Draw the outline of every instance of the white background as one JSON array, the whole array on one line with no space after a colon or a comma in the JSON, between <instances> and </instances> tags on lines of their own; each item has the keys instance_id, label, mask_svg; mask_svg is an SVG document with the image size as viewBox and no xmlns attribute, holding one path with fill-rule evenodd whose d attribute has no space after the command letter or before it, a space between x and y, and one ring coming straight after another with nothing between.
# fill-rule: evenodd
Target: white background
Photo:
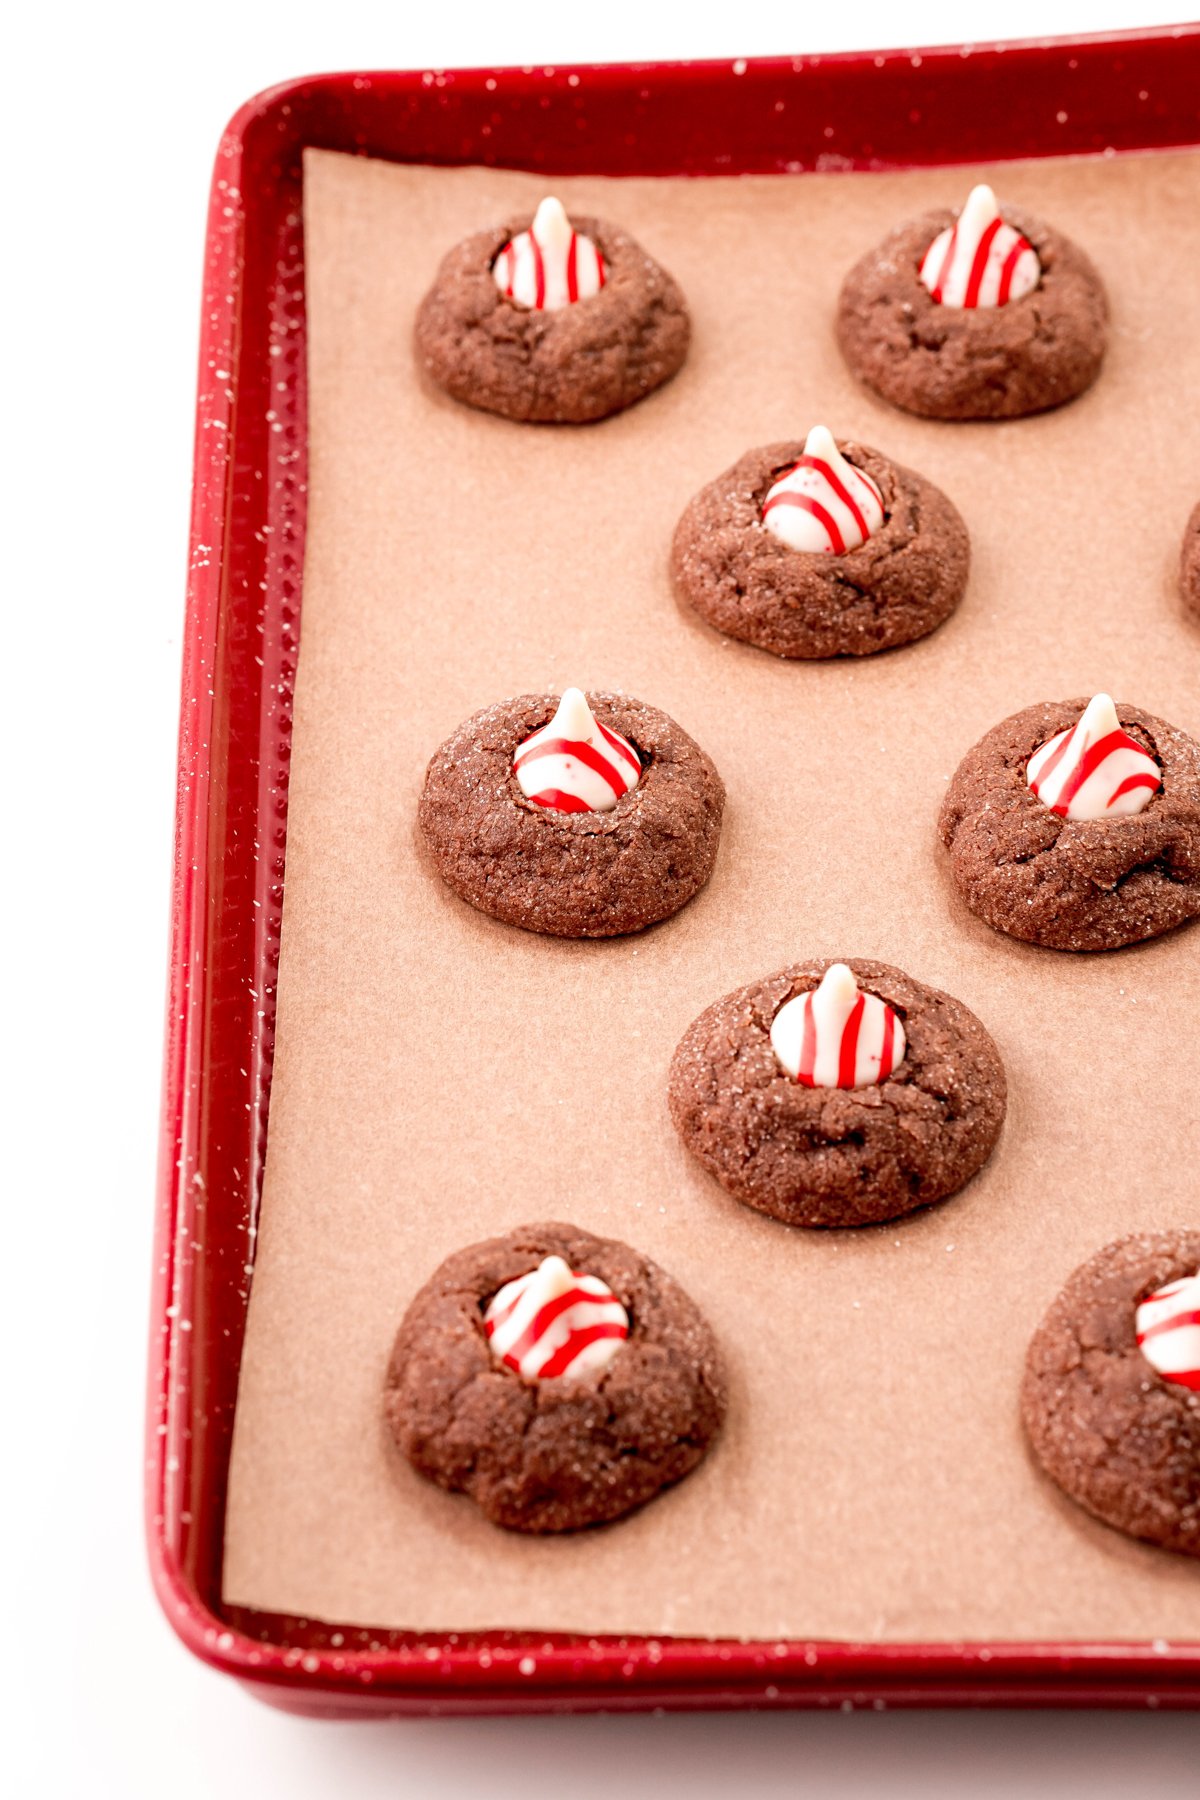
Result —
<instances>
[{"instance_id":1,"label":"white background","mask_svg":"<svg viewBox=\"0 0 1200 1800\"><path fill-rule=\"evenodd\" d=\"M10 1794L25 1796L461 1795L758 1794L937 1796L1195 1794L1200 1786L1200 1722L1189 1716L924 1714L316 1724L271 1713L189 1658L156 1611L145 1572L140 1519L142 1401L201 250L211 158L224 121L256 89L315 70L769 54L1115 29L1140 22L1132 2L1025 1L811 8L762 0L752 8L522 0L510 6L203 1L193 6L118 4L29 9L5 56L3 231L6 255L0 437L4 463L4 675L0 725L6 804L5 1156L6 1296L4 1307L6 1576L0 1640L7 1719L0 1764ZM1149 16L1170 24L1186 15L1164 3Z\"/></svg>"}]
</instances>

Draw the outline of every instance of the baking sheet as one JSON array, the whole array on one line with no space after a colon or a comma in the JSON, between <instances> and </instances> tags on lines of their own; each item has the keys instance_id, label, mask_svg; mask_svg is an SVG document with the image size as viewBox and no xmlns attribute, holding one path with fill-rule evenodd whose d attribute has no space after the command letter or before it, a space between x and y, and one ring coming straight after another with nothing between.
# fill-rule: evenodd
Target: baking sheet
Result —
<instances>
[{"instance_id":1,"label":"baking sheet","mask_svg":"<svg viewBox=\"0 0 1200 1800\"><path fill-rule=\"evenodd\" d=\"M1199 489L1200 157L1190 154L1002 167L997 190L1076 235L1104 271L1115 315L1109 362L1094 392L1060 413L1005 425L943 426L894 413L854 385L831 338L842 272L898 218L963 198L977 170L688 181L577 179L554 184L568 207L620 219L681 279L694 313L695 343L682 376L649 402L597 427L529 428L470 412L421 384L410 352L411 317L443 251L479 224L536 204L545 182L512 172L410 168L310 151L304 172L310 392L310 499L269 1150L229 1483L224 1600L338 1622L442 1631L483 1627L801 1639L1200 1639L1200 1567L1121 1539L1061 1499L1026 1458L1015 1397L1027 1335L1075 1263L1122 1230L1197 1221L1195 1037L1200 931L1112 955L1074 958L1012 943L970 918L950 890L933 829L949 773L986 727L1032 701L1104 688L1200 733L1200 633L1184 619L1173 583L1182 525ZM630 1240L672 1269L708 1313L727 1353L732 1401L725 1435L700 1471L637 1515L602 1531L547 1541L504 1534L406 1469L384 1441L379 1396L392 1334L411 1295L449 1251L476 1238L549 1216ZM1010 1074L1010 1117L992 1162L966 1191L937 1209L870 1232L806 1234L750 1214L707 1179L677 1143L665 1109L665 1072L677 1036L710 999L797 956L879 956L963 998L994 1032ZM672 713L713 755L730 791L721 854L711 886L676 919L638 938L578 945L519 933L472 912L437 881L413 833L425 761L461 718L498 697L570 684L623 688ZM957 501L973 533L972 585L957 615L929 641L864 661L788 665L719 638L675 605L665 571L671 530L688 496L753 444L802 434L818 419L926 472Z\"/></svg>"}]
</instances>

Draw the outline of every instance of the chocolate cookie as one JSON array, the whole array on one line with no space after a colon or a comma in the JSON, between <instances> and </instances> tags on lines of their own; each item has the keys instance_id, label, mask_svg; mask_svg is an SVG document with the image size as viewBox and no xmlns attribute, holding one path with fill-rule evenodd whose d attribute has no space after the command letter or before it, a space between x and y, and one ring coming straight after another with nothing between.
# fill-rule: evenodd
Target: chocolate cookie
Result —
<instances>
[{"instance_id":1,"label":"chocolate cookie","mask_svg":"<svg viewBox=\"0 0 1200 1800\"><path fill-rule=\"evenodd\" d=\"M1030 1341L1021 1393L1021 1411L1030 1443L1043 1470L1071 1498L1095 1516L1125 1533L1192 1556L1200 1556L1200 1390L1160 1374L1138 1345L1138 1306L1167 1285L1195 1275L1200 1262L1200 1230L1133 1234L1107 1246L1074 1273Z\"/></svg>"},{"instance_id":2,"label":"chocolate cookie","mask_svg":"<svg viewBox=\"0 0 1200 1800\"><path fill-rule=\"evenodd\" d=\"M936 235L955 224L955 213L939 210L900 225L851 269L842 286L837 315L837 336L848 365L860 381L897 407L922 416L948 420L1013 418L1050 409L1077 397L1097 379L1106 344L1108 308L1102 281L1088 257L1065 236L1037 219L1013 212L1004 215L1032 246L1040 264L1040 279L1031 292L996 306L940 304L918 277L922 262Z\"/></svg>"},{"instance_id":3,"label":"chocolate cookie","mask_svg":"<svg viewBox=\"0 0 1200 1800\"><path fill-rule=\"evenodd\" d=\"M942 1199L961 1188L988 1158L1005 1117L1006 1081L998 1050L982 1024L961 1002L882 963L856 959L847 965L865 995L873 995L897 1016L906 1039L903 1058L883 1080L856 1087L808 1086L786 1070L772 1044L773 1025L787 1003L814 989L835 965L821 960L796 964L726 996L698 1017L683 1036L671 1063L668 1096L673 1121L688 1149L736 1199L790 1225L827 1227L873 1225Z\"/></svg>"},{"instance_id":4,"label":"chocolate cookie","mask_svg":"<svg viewBox=\"0 0 1200 1800\"><path fill-rule=\"evenodd\" d=\"M533 1224L451 1255L411 1302L394 1343L386 1382L385 1416L398 1447L418 1471L446 1490L466 1493L497 1525L528 1532L559 1532L615 1520L690 1472L703 1458L720 1428L727 1402L720 1358L712 1332L692 1299L654 1262L626 1245L564 1223ZM497 1357L485 1323L501 1290L560 1258L625 1313L628 1331L605 1366L576 1375L525 1375Z\"/></svg>"},{"instance_id":5,"label":"chocolate cookie","mask_svg":"<svg viewBox=\"0 0 1200 1800\"><path fill-rule=\"evenodd\" d=\"M599 248L605 283L597 292L552 309L523 304L500 289L492 271L499 254L521 234L528 234L534 221L527 216L473 234L448 253L418 311L415 330L416 352L432 379L460 402L519 421L584 422L597 420L626 408L669 380L681 368L689 345L690 321L682 292L675 281L626 232L600 219L575 219L576 232Z\"/></svg>"},{"instance_id":6,"label":"chocolate cookie","mask_svg":"<svg viewBox=\"0 0 1200 1800\"><path fill-rule=\"evenodd\" d=\"M1190 611L1200 618L1200 504L1196 505L1188 521L1181 552L1180 573L1181 588L1185 602Z\"/></svg>"},{"instance_id":7,"label":"chocolate cookie","mask_svg":"<svg viewBox=\"0 0 1200 1800\"><path fill-rule=\"evenodd\" d=\"M523 793L513 766L518 749L555 716L555 698L528 694L487 708L463 723L430 759L419 807L419 826L443 880L462 898L493 917L528 930L569 937L604 937L636 931L676 913L708 880L716 857L726 793L714 765L688 734L667 715L628 696L600 692L587 697L601 724L633 746L642 766L636 784L607 811L551 809Z\"/></svg>"},{"instance_id":8,"label":"chocolate cookie","mask_svg":"<svg viewBox=\"0 0 1200 1800\"><path fill-rule=\"evenodd\" d=\"M1116 710L1122 729L1161 769L1161 785L1142 810L1129 816L1074 819L1059 816L1030 789L1027 767L1034 752L1081 719L1083 699L1030 706L994 727L964 758L950 784L940 813L939 834L949 851L952 877L968 907L997 931L1050 948L1081 951L1110 949L1154 937L1200 914L1200 746L1183 732L1130 705Z\"/></svg>"},{"instance_id":9,"label":"chocolate cookie","mask_svg":"<svg viewBox=\"0 0 1200 1800\"><path fill-rule=\"evenodd\" d=\"M848 463L871 478L883 499L883 526L856 547L840 554L798 550L781 541L762 522L767 492L801 458L805 444L797 439L753 449L692 499L676 526L671 555L672 574L680 596L716 629L787 659L868 654L919 638L939 626L963 597L971 555L966 525L949 499L926 478L853 441L841 441L837 447Z\"/></svg>"}]
</instances>

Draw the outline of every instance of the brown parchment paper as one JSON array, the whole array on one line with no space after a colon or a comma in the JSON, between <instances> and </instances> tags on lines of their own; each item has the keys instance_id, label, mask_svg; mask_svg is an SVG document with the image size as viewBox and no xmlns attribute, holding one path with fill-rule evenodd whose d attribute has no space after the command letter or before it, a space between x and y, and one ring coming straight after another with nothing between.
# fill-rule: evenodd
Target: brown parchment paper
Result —
<instances>
[{"instance_id":1,"label":"brown parchment paper","mask_svg":"<svg viewBox=\"0 0 1200 1800\"><path fill-rule=\"evenodd\" d=\"M306 163L311 493L288 829L285 922L269 1150L229 1491L225 1599L328 1620L436 1630L495 1627L849 1639L1200 1638L1200 1567L1124 1540L1068 1505L1030 1464L1017 1423L1016 1390L1027 1336L1070 1269L1128 1229L1196 1221L1198 931L1118 954L1075 957L1016 945L971 919L948 887L934 824L949 773L985 728L1029 702L1106 688L1200 734L1200 633L1186 622L1173 583L1181 530L1200 489L1200 158L1190 155L1002 167L998 191L1076 235L1103 269L1115 311L1110 357L1095 391L1058 414L996 427L921 423L872 401L845 372L831 337L835 296L847 265L900 217L964 196L977 171L682 181L578 179L557 184L567 206L619 218L680 278L694 311L695 343L683 375L650 401L598 427L532 429L474 413L421 386L409 343L414 310L444 249L480 224L536 202L543 183L517 173L406 168L314 152ZM616 1527L552 1541L507 1536L397 1462L379 1426L381 1380L393 1332L412 1293L459 1244L546 1216L633 1241L676 1273L707 1312L728 1354L732 1398L725 1436L698 1474ZM797 956L879 956L963 998L995 1033L1011 1077L1011 1115L991 1164L957 1199L894 1226L852 1234L791 1231L738 1207L697 1169L674 1138L663 1096L668 1056L690 1018L716 996ZM724 840L712 885L676 919L642 937L580 945L522 934L473 913L437 881L413 835L426 758L461 718L498 697L570 683L623 688L671 712L714 756L729 790ZM873 659L791 666L719 638L677 608L665 574L670 532L689 495L753 444L802 433L818 419L925 471L959 503L974 539L971 588L958 614L929 641Z\"/></svg>"}]
</instances>

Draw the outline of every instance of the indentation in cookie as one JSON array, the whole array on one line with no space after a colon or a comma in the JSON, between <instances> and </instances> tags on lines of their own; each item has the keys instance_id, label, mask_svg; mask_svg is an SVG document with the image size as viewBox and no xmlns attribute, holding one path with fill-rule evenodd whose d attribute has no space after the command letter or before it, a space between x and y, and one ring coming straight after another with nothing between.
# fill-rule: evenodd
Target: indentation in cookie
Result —
<instances>
[{"instance_id":1,"label":"indentation in cookie","mask_svg":"<svg viewBox=\"0 0 1200 1800\"><path fill-rule=\"evenodd\" d=\"M555 310L597 294L605 284L606 274L602 254L592 238L574 229L560 201L549 195L540 204L528 230L516 234L503 246L492 265L496 285L506 297L534 310Z\"/></svg>"},{"instance_id":2,"label":"indentation in cookie","mask_svg":"<svg viewBox=\"0 0 1200 1800\"><path fill-rule=\"evenodd\" d=\"M938 233L921 262L920 280L938 304L968 309L1002 306L1033 291L1041 280L1041 267L1035 250L1023 233L1004 222L992 188L984 183L973 188L955 223Z\"/></svg>"},{"instance_id":3,"label":"indentation in cookie","mask_svg":"<svg viewBox=\"0 0 1200 1800\"><path fill-rule=\"evenodd\" d=\"M775 1015L770 1032L772 1046L782 1067L803 1086L852 1089L875 1084L889 1077L903 1060L906 1043L904 1029L894 1009L874 994L861 990L852 971L845 963L834 963L827 969L817 987L786 1002Z\"/></svg>"},{"instance_id":4,"label":"indentation in cookie","mask_svg":"<svg viewBox=\"0 0 1200 1800\"><path fill-rule=\"evenodd\" d=\"M595 717L582 691L572 686L564 692L552 720L520 744L512 766L522 793L537 806L564 812L609 811L638 783L642 764L630 741Z\"/></svg>"},{"instance_id":5,"label":"indentation in cookie","mask_svg":"<svg viewBox=\"0 0 1200 1800\"><path fill-rule=\"evenodd\" d=\"M1157 1290L1138 1305L1135 1322L1137 1343L1147 1361L1163 1378L1200 1392L1200 1273L1199 1269L1195 1274L1183 1277Z\"/></svg>"},{"instance_id":6,"label":"indentation in cookie","mask_svg":"<svg viewBox=\"0 0 1200 1800\"><path fill-rule=\"evenodd\" d=\"M1076 723L1044 743L1029 759L1027 777L1031 792L1057 816L1073 820L1123 817L1142 811L1161 784L1161 769L1151 756L1120 725L1114 704L1107 693L1094 695Z\"/></svg>"},{"instance_id":7,"label":"indentation in cookie","mask_svg":"<svg viewBox=\"0 0 1200 1800\"><path fill-rule=\"evenodd\" d=\"M820 424L809 431L801 456L773 482L762 505L762 524L789 547L802 552L843 554L864 544L884 524L884 506L879 487L865 471L855 468L842 454L828 428Z\"/></svg>"},{"instance_id":8,"label":"indentation in cookie","mask_svg":"<svg viewBox=\"0 0 1200 1800\"><path fill-rule=\"evenodd\" d=\"M484 1328L495 1359L528 1379L571 1378L607 1367L629 1335L629 1314L601 1278L573 1270L561 1256L549 1255L533 1269L503 1285L491 1299L484 1312Z\"/></svg>"}]
</instances>

